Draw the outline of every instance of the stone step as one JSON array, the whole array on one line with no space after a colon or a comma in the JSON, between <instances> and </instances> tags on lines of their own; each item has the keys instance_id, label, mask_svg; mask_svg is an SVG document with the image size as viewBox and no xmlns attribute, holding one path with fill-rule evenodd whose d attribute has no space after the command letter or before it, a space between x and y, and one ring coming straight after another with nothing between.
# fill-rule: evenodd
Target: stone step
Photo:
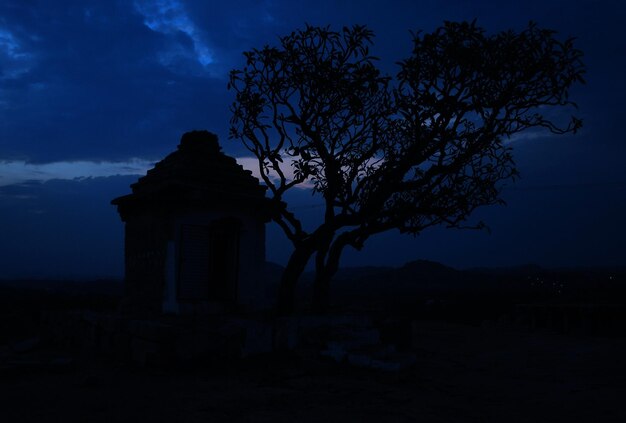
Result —
<instances>
[{"instance_id":1,"label":"stone step","mask_svg":"<svg viewBox=\"0 0 626 423\"><path fill-rule=\"evenodd\" d=\"M393 345L385 345L379 344L353 349L345 348L345 345L337 342L329 342L326 349L320 352L321 356L331 359L337 362L344 362L352 366L392 372L398 372L412 367L416 362L416 356L408 352L398 352Z\"/></svg>"}]
</instances>

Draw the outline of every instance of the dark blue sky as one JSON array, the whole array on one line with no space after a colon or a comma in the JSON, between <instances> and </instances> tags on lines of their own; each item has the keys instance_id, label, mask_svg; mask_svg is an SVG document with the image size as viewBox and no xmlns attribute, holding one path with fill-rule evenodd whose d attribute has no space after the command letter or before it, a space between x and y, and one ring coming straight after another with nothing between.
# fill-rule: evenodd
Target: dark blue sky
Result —
<instances>
[{"instance_id":1,"label":"dark blue sky","mask_svg":"<svg viewBox=\"0 0 626 423\"><path fill-rule=\"evenodd\" d=\"M432 30L446 20L475 19L488 30L522 29L530 19L565 36L576 36L588 67L587 84L572 93L586 124L580 134L558 138L535 134L512 142L522 178L503 194L509 205L481 210L475 216L488 222L492 232L430 230L415 238L390 233L371 239L364 252L346 252L344 264L398 264L418 258L437 260L456 267L513 265L532 262L548 266L601 265L626 265L626 230L622 221L626 213L626 141L624 137L626 41L623 31L626 9L621 1L551 1L498 2L490 1L265 1L215 2L196 0L127 1L5 1L0 2L0 277L82 277L121 276L123 268L123 227L109 199L127 193L135 175L174 149L183 131L206 128L218 134L227 153L241 158L245 151L227 137L231 93L226 90L227 71L243 64L241 51L275 42L277 37L307 23L338 27L363 22L377 33L373 50L388 73L395 73L395 62L409 54L410 44L409 30ZM275 227L268 228L268 259L283 263L289 248ZM294 195L296 210L310 220L316 218L318 200L305 191Z\"/></svg>"}]
</instances>

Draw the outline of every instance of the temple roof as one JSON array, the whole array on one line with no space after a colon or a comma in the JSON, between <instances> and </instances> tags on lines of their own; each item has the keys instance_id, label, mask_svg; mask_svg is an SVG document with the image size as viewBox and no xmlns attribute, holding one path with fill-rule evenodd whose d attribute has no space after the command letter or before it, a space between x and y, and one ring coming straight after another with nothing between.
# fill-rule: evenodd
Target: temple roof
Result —
<instances>
[{"instance_id":1,"label":"temple roof","mask_svg":"<svg viewBox=\"0 0 626 423\"><path fill-rule=\"evenodd\" d=\"M141 205L169 205L176 208L194 206L208 207L222 203L244 203L253 206L264 202L266 187L259 184L258 179L236 162L234 158L223 154L216 135L207 131L192 131L184 134L176 151L159 162L135 183L131 185L132 193L115 199L111 203L117 206L122 215Z\"/></svg>"}]
</instances>

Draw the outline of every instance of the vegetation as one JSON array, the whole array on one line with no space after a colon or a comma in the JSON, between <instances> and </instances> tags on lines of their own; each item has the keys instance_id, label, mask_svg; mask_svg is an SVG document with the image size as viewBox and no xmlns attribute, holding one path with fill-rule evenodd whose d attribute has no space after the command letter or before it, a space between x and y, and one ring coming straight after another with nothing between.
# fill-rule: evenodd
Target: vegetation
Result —
<instances>
[{"instance_id":1,"label":"vegetation","mask_svg":"<svg viewBox=\"0 0 626 423\"><path fill-rule=\"evenodd\" d=\"M295 286L308 261L314 257L316 274L314 289L315 304L322 310L328 303L330 280L337 270L342 252L349 246L360 250L370 236L393 229L414 235L431 226L442 224L452 228L483 227L482 223L467 225L468 218L477 207L501 203L500 192L504 183L518 175L510 148L504 142L519 132L541 127L557 134L575 132L582 124L575 116L564 120L551 109L576 105L567 98L571 85L583 82L582 53L574 47L572 38L560 42L553 31L542 29L532 23L523 32L508 31L490 35L473 22L447 23L430 34L413 34L413 52L400 63L396 78L384 75L377 66L379 60L369 53L374 34L366 26L355 26L336 32L327 27L309 26L280 38L279 47L267 46L244 53L247 65L231 72L229 86L237 95L232 107L231 137L240 140L258 160L260 176L269 189L274 219L295 247L282 277L278 304L283 312L292 311ZM314 230L305 230L299 218L284 200L287 190L306 183L325 201L324 218Z\"/></svg>"}]
</instances>

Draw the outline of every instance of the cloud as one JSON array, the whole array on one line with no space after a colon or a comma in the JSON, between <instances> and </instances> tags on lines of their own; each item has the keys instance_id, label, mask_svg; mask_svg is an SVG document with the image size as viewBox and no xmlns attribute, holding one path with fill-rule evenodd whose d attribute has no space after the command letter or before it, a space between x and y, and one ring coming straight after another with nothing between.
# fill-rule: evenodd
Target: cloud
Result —
<instances>
[{"instance_id":1,"label":"cloud","mask_svg":"<svg viewBox=\"0 0 626 423\"><path fill-rule=\"evenodd\" d=\"M28 182L44 182L52 180L69 180L85 178L134 175L143 175L154 166L154 161L136 158L125 161L114 162L110 161L62 161L46 163L30 163L23 161L0 161L0 187L22 184ZM250 171L261 181L257 158L249 156L236 157L237 162L245 169ZM294 178L293 169L288 163L290 159L285 159L281 168L289 181ZM298 188L307 189L313 188L311 183L304 183L297 186Z\"/></svg>"},{"instance_id":2,"label":"cloud","mask_svg":"<svg viewBox=\"0 0 626 423\"><path fill-rule=\"evenodd\" d=\"M520 143L521 142L539 139L555 138L559 136L546 130L529 130L513 134L511 137L504 140L504 144Z\"/></svg>"},{"instance_id":3,"label":"cloud","mask_svg":"<svg viewBox=\"0 0 626 423\"><path fill-rule=\"evenodd\" d=\"M179 34L184 34L191 42L191 46L195 59L205 68L215 62L214 53L205 41L206 35L196 27L181 1L175 0L169 0L147 1L143 0L134 2L135 9L144 17L144 24L153 31L161 33L174 38ZM184 58L187 54L187 45L183 42L175 42L166 47L169 47L162 51L159 57L162 64L169 67L180 58Z\"/></svg>"},{"instance_id":4,"label":"cloud","mask_svg":"<svg viewBox=\"0 0 626 423\"><path fill-rule=\"evenodd\" d=\"M158 159L173 150L182 133L194 129L208 129L220 135L224 148L233 156L247 153L239 143L225 143L230 115L228 109L233 93L227 91L224 78L228 69L244 67L243 51L276 43L278 37L302 26L306 22L316 25L332 24L334 28L363 22L376 31L376 37L372 52L391 75L396 71L394 63L410 52L410 29L432 29L444 20L481 16L479 23L492 30L524 26L532 14L543 25L559 29L563 35L579 35L587 60L596 60L596 68L590 67L589 81L595 85L587 94L594 102L578 102L586 114L584 131L593 130L594 142L615 145L621 142L619 126L624 79L618 78L619 62L606 51L624 51L617 25L602 25L602 32L588 17L588 8L582 4L571 8L562 8L564 0L551 3L550 9L562 9L565 14L550 14L543 3L533 0L530 8L483 1L464 3L456 1L446 6L439 2L418 3L401 0L386 2L364 2L357 7L351 2L328 1L242 0L236 4L201 0L112 1L106 0L61 0L54 2L35 2L23 0L0 0L0 160L22 160L26 162L123 161L130 157ZM619 20L617 10L595 8L592 12L595 21L609 17L612 24ZM537 145L542 143L520 142L516 146ZM595 46L595 38L603 41Z\"/></svg>"},{"instance_id":5,"label":"cloud","mask_svg":"<svg viewBox=\"0 0 626 423\"><path fill-rule=\"evenodd\" d=\"M148 169L152 167L152 162L140 159L132 159L125 162L111 162L103 161L99 162L83 161L56 162L41 164L35 164L22 161L0 161L0 168L2 171L0 175L0 186L6 186L20 184L29 181L36 181L43 182L55 179L62 179L67 180L79 178L100 177L123 175L136 175L145 174Z\"/></svg>"},{"instance_id":6,"label":"cloud","mask_svg":"<svg viewBox=\"0 0 626 423\"><path fill-rule=\"evenodd\" d=\"M15 79L28 72L31 68L33 64L33 55L26 50L15 34L11 31L2 27L0 21L0 81L10 79Z\"/></svg>"},{"instance_id":7,"label":"cloud","mask_svg":"<svg viewBox=\"0 0 626 423\"><path fill-rule=\"evenodd\" d=\"M208 129L226 138L229 117L228 106L230 100L225 81L214 77L226 73L225 65L213 61L205 68L201 62L217 59L207 41L215 32L214 27L195 25L196 17L187 12L187 2L177 1L179 7L167 12L167 3L161 2L164 11L152 10L151 22L129 2L89 1L66 0L63 4L42 3L35 7L28 2L0 2L0 27L3 43L0 47L0 160L36 162L87 161L123 161L130 157L159 158L174 148L182 133L195 129ZM28 53L28 58L15 59L22 53ZM143 21L148 21L156 30L151 29ZM12 78L2 78L9 72ZM232 150L240 148L233 143Z\"/></svg>"},{"instance_id":8,"label":"cloud","mask_svg":"<svg viewBox=\"0 0 626 423\"><path fill-rule=\"evenodd\" d=\"M20 46L15 37L11 32L5 29L0 29L0 51L6 54L9 58L14 59L21 59L29 54L22 52Z\"/></svg>"},{"instance_id":9,"label":"cloud","mask_svg":"<svg viewBox=\"0 0 626 423\"><path fill-rule=\"evenodd\" d=\"M248 156L236 157L237 162L245 169L251 171L253 175L261 181L262 181L259 169L259 163L257 157ZM281 170L288 181L294 180L294 169L290 164L293 160L291 157L283 156L283 161L280 166ZM295 186L295 188L308 190L314 187L313 183L309 181L304 182ZM272 181L279 181L278 173L272 172L269 176Z\"/></svg>"}]
</instances>

